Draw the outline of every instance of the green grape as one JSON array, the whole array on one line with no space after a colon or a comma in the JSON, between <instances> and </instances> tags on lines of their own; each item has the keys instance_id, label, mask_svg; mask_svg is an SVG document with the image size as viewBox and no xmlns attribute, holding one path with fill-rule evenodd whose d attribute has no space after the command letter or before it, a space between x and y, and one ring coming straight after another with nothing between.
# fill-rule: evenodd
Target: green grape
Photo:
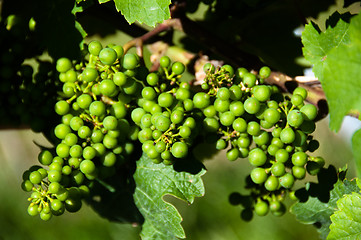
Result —
<instances>
[{"instance_id":1,"label":"green grape","mask_svg":"<svg viewBox=\"0 0 361 240\"><path fill-rule=\"evenodd\" d=\"M237 131L243 133L241 132L246 132L247 128L247 126L248 126L246 121L242 118L237 118L233 121L232 125L233 129Z\"/></svg>"},{"instance_id":2,"label":"green grape","mask_svg":"<svg viewBox=\"0 0 361 240\"><path fill-rule=\"evenodd\" d=\"M42 177L40 173L41 172L35 171L31 172L31 173L29 177L30 182L34 184L38 184L42 181Z\"/></svg>"},{"instance_id":3,"label":"green grape","mask_svg":"<svg viewBox=\"0 0 361 240\"><path fill-rule=\"evenodd\" d=\"M65 73L66 72L72 68L72 64L70 60L67 58L59 58L56 63L56 70L61 73Z\"/></svg>"},{"instance_id":4,"label":"green grape","mask_svg":"<svg viewBox=\"0 0 361 240\"><path fill-rule=\"evenodd\" d=\"M85 174L91 174L95 172L96 168L95 164L90 160L84 159L86 160L83 160L80 164L80 171Z\"/></svg>"},{"instance_id":5,"label":"green grape","mask_svg":"<svg viewBox=\"0 0 361 240\"><path fill-rule=\"evenodd\" d=\"M80 199L76 199L68 198L69 199L65 200L65 207L68 212L75 212L79 211L82 205L82 201Z\"/></svg>"},{"instance_id":6,"label":"green grape","mask_svg":"<svg viewBox=\"0 0 361 240\"><path fill-rule=\"evenodd\" d=\"M254 96L258 101L263 102L267 101L270 97L271 95L271 91L269 87L264 85L258 85L254 87L253 86L252 92Z\"/></svg>"},{"instance_id":7,"label":"green grape","mask_svg":"<svg viewBox=\"0 0 361 240\"><path fill-rule=\"evenodd\" d=\"M116 72L115 74L114 72L113 78L114 79L112 79L115 85L120 86L124 86L126 84L127 80L127 76L122 72Z\"/></svg>"},{"instance_id":8,"label":"green grape","mask_svg":"<svg viewBox=\"0 0 361 240\"><path fill-rule=\"evenodd\" d=\"M32 191L33 187L34 187L33 183L29 180L24 180L21 185L21 187L24 191L28 192Z\"/></svg>"},{"instance_id":9,"label":"green grape","mask_svg":"<svg viewBox=\"0 0 361 240\"><path fill-rule=\"evenodd\" d=\"M64 158L65 158L69 156L69 150L70 150L69 146L63 143L61 143L57 145L56 148L56 152L59 157Z\"/></svg>"},{"instance_id":10,"label":"green grape","mask_svg":"<svg viewBox=\"0 0 361 240\"><path fill-rule=\"evenodd\" d=\"M185 67L183 63L179 62L174 62L172 65L171 69L173 73L177 75L181 75L185 70Z\"/></svg>"},{"instance_id":11,"label":"green grape","mask_svg":"<svg viewBox=\"0 0 361 240\"><path fill-rule=\"evenodd\" d=\"M153 72L151 73L149 73L146 78L147 83L151 86L155 86L157 85L159 81L159 77L157 73Z\"/></svg>"},{"instance_id":12,"label":"green grape","mask_svg":"<svg viewBox=\"0 0 361 240\"><path fill-rule=\"evenodd\" d=\"M70 128L75 131L78 131L80 127L82 127L84 125L84 121L79 117L78 116L74 116L70 121Z\"/></svg>"},{"instance_id":13,"label":"green grape","mask_svg":"<svg viewBox=\"0 0 361 240\"><path fill-rule=\"evenodd\" d=\"M86 139L91 136L92 131L91 130L89 127L84 125L85 126L81 126L78 130L78 136L82 139Z\"/></svg>"},{"instance_id":14,"label":"green grape","mask_svg":"<svg viewBox=\"0 0 361 240\"><path fill-rule=\"evenodd\" d=\"M41 164L46 165L50 165L53 159L53 157L52 153L48 150L43 150L39 153L38 158L38 160Z\"/></svg>"},{"instance_id":15,"label":"green grape","mask_svg":"<svg viewBox=\"0 0 361 240\"><path fill-rule=\"evenodd\" d=\"M163 115L160 115L157 119L154 125L155 125L156 129L160 130L160 131L164 132L169 129L169 128L171 124L171 120L167 117Z\"/></svg>"},{"instance_id":16,"label":"green grape","mask_svg":"<svg viewBox=\"0 0 361 240\"><path fill-rule=\"evenodd\" d=\"M241 116L245 113L243 112L245 112L243 103L239 101L234 101L229 105L229 109L236 117Z\"/></svg>"},{"instance_id":17,"label":"green grape","mask_svg":"<svg viewBox=\"0 0 361 240\"><path fill-rule=\"evenodd\" d=\"M258 136L261 132L261 128L259 123L254 121L252 121L248 123L247 128L247 133L251 135L252 136Z\"/></svg>"},{"instance_id":18,"label":"green grape","mask_svg":"<svg viewBox=\"0 0 361 240\"><path fill-rule=\"evenodd\" d=\"M260 78L264 79L269 77L271 73L271 69L269 67L265 66L263 67L259 70L259 74Z\"/></svg>"},{"instance_id":19,"label":"green grape","mask_svg":"<svg viewBox=\"0 0 361 240\"><path fill-rule=\"evenodd\" d=\"M214 102L214 106L216 111L221 113L225 112L229 110L230 102L227 100L216 99Z\"/></svg>"},{"instance_id":20,"label":"green grape","mask_svg":"<svg viewBox=\"0 0 361 240\"><path fill-rule=\"evenodd\" d=\"M281 117L281 116L280 112L273 108L269 108L265 110L263 116L264 116L264 120L265 120L270 123L273 124L278 123Z\"/></svg>"},{"instance_id":21,"label":"green grape","mask_svg":"<svg viewBox=\"0 0 361 240\"><path fill-rule=\"evenodd\" d=\"M112 48L117 52L117 57L118 59L121 58L124 53L124 51L123 47L119 45L116 45L111 47Z\"/></svg>"},{"instance_id":22,"label":"green grape","mask_svg":"<svg viewBox=\"0 0 361 240\"><path fill-rule=\"evenodd\" d=\"M38 207L39 206L35 204L35 205L30 204L27 210L28 214L31 216L35 216L39 214Z\"/></svg>"},{"instance_id":23,"label":"green grape","mask_svg":"<svg viewBox=\"0 0 361 240\"><path fill-rule=\"evenodd\" d=\"M65 81L68 82L76 82L78 78L77 72L71 69L69 70L65 73Z\"/></svg>"},{"instance_id":24,"label":"green grape","mask_svg":"<svg viewBox=\"0 0 361 240\"><path fill-rule=\"evenodd\" d=\"M159 61L161 67L166 68L168 68L170 65L171 61L169 57L167 56L162 56Z\"/></svg>"},{"instance_id":25,"label":"green grape","mask_svg":"<svg viewBox=\"0 0 361 240\"><path fill-rule=\"evenodd\" d=\"M287 162L289 158L289 154L285 149L281 148L282 149L278 149L275 154L275 158L277 162L284 163L286 163Z\"/></svg>"},{"instance_id":26,"label":"green grape","mask_svg":"<svg viewBox=\"0 0 361 240\"><path fill-rule=\"evenodd\" d=\"M142 143L146 142L145 141L153 139L152 136L152 130L149 128L146 128L142 129L140 132L139 130L138 137L139 141Z\"/></svg>"},{"instance_id":27,"label":"green grape","mask_svg":"<svg viewBox=\"0 0 361 240\"><path fill-rule=\"evenodd\" d=\"M164 107L166 108L171 106L173 103L173 96L169 93L161 93L158 97L158 102L159 106Z\"/></svg>"},{"instance_id":28,"label":"green grape","mask_svg":"<svg viewBox=\"0 0 361 240\"><path fill-rule=\"evenodd\" d=\"M201 109L205 108L210 105L210 96L207 94L203 92L199 92L195 94L193 98L194 107L197 108Z\"/></svg>"},{"instance_id":29,"label":"green grape","mask_svg":"<svg viewBox=\"0 0 361 240\"><path fill-rule=\"evenodd\" d=\"M87 82L91 82L95 81L98 77L99 75L97 70L91 67L86 67L83 71L81 75L83 81Z\"/></svg>"},{"instance_id":30,"label":"green grape","mask_svg":"<svg viewBox=\"0 0 361 240\"><path fill-rule=\"evenodd\" d=\"M131 118L134 122L135 123L139 125L141 122L141 120L144 114L146 114L146 111L142 108L136 108L132 111L131 116Z\"/></svg>"},{"instance_id":31,"label":"green grape","mask_svg":"<svg viewBox=\"0 0 361 240\"><path fill-rule=\"evenodd\" d=\"M295 127L300 127L304 120L304 118L301 111L297 110L291 110L287 115L287 121L290 126Z\"/></svg>"},{"instance_id":32,"label":"green grape","mask_svg":"<svg viewBox=\"0 0 361 240\"><path fill-rule=\"evenodd\" d=\"M265 182L267 180L268 176L264 168L257 167L251 170L250 176L253 182L257 184L261 184Z\"/></svg>"},{"instance_id":33,"label":"green grape","mask_svg":"<svg viewBox=\"0 0 361 240\"><path fill-rule=\"evenodd\" d=\"M113 65L117 59L117 53L114 49L106 47L101 50L100 49L99 55L99 59L103 64L108 65Z\"/></svg>"},{"instance_id":34,"label":"green grape","mask_svg":"<svg viewBox=\"0 0 361 240\"><path fill-rule=\"evenodd\" d=\"M142 90L141 94L144 99L151 100L155 99L155 98L157 95L154 89L155 88L150 87L146 87Z\"/></svg>"},{"instance_id":35,"label":"green grape","mask_svg":"<svg viewBox=\"0 0 361 240\"><path fill-rule=\"evenodd\" d=\"M117 87L113 81L109 79L105 79L101 81L99 87L100 93L106 96L112 96L116 91Z\"/></svg>"},{"instance_id":36,"label":"green grape","mask_svg":"<svg viewBox=\"0 0 361 240\"><path fill-rule=\"evenodd\" d=\"M313 121L317 116L317 109L314 105L310 104L307 104L302 107L301 107L300 111L302 112L305 119L305 120L309 121Z\"/></svg>"},{"instance_id":37,"label":"green grape","mask_svg":"<svg viewBox=\"0 0 361 240\"><path fill-rule=\"evenodd\" d=\"M251 88L255 86L256 82L256 76L253 74L248 72L249 73L245 73L243 76L243 83L244 83L246 87Z\"/></svg>"},{"instance_id":38,"label":"green grape","mask_svg":"<svg viewBox=\"0 0 361 240\"><path fill-rule=\"evenodd\" d=\"M76 135L73 133L69 133L65 136L64 141L64 143L68 145L69 146L75 145L78 141L78 139L77 135Z\"/></svg>"},{"instance_id":39,"label":"green grape","mask_svg":"<svg viewBox=\"0 0 361 240\"><path fill-rule=\"evenodd\" d=\"M241 99L243 93L241 89L242 88L237 85L233 85L229 88L230 94L230 99L234 101L237 101Z\"/></svg>"},{"instance_id":40,"label":"green grape","mask_svg":"<svg viewBox=\"0 0 361 240\"><path fill-rule=\"evenodd\" d=\"M113 116L106 116L103 120L103 127L107 130L113 130L117 128L118 124L117 118Z\"/></svg>"},{"instance_id":41,"label":"green grape","mask_svg":"<svg viewBox=\"0 0 361 240\"><path fill-rule=\"evenodd\" d=\"M226 155L227 159L231 161L235 161L239 156L240 153L238 148L233 148L229 150L228 150Z\"/></svg>"},{"instance_id":42,"label":"green grape","mask_svg":"<svg viewBox=\"0 0 361 240\"><path fill-rule=\"evenodd\" d=\"M91 104L92 100L92 97L88 94L83 94L79 96L76 100L80 108L84 109L88 109L90 104Z\"/></svg>"},{"instance_id":43,"label":"green grape","mask_svg":"<svg viewBox=\"0 0 361 240\"><path fill-rule=\"evenodd\" d=\"M260 109L260 105L259 101L255 98L253 97L251 97L247 99L244 103L244 107L245 111L251 114L256 114Z\"/></svg>"},{"instance_id":44,"label":"green grape","mask_svg":"<svg viewBox=\"0 0 361 240\"><path fill-rule=\"evenodd\" d=\"M218 141L217 139L216 145L216 149L218 150L222 150L226 148L227 146L227 142L223 139L219 139Z\"/></svg>"},{"instance_id":45,"label":"green grape","mask_svg":"<svg viewBox=\"0 0 361 240\"><path fill-rule=\"evenodd\" d=\"M276 191L279 187L280 183L278 178L276 176L270 175L267 179L264 184L264 187L267 189L265 190L271 191L269 192Z\"/></svg>"},{"instance_id":46,"label":"green grape","mask_svg":"<svg viewBox=\"0 0 361 240\"><path fill-rule=\"evenodd\" d=\"M123 56L123 60L122 64L123 68L127 69L128 70L132 70L136 68L139 63L138 57L134 54L128 53Z\"/></svg>"},{"instance_id":47,"label":"green grape","mask_svg":"<svg viewBox=\"0 0 361 240\"><path fill-rule=\"evenodd\" d=\"M112 137L108 134L106 134L103 139L103 144L106 148L111 149L115 148L118 144L118 142L117 138Z\"/></svg>"},{"instance_id":48,"label":"green grape","mask_svg":"<svg viewBox=\"0 0 361 240\"><path fill-rule=\"evenodd\" d=\"M231 77L233 77L234 73L234 69L230 65L226 64L227 65L224 65L220 68L223 69L227 72L228 72Z\"/></svg>"},{"instance_id":49,"label":"green grape","mask_svg":"<svg viewBox=\"0 0 361 240\"><path fill-rule=\"evenodd\" d=\"M279 178L280 184L283 187L287 189L293 188L292 187L294 184L294 176L290 173L286 173L286 174L282 176Z\"/></svg>"},{"instance_id":50,"label":"green grape","mask_svg":"<svg viewBox=\"0 0 361 240\"><path fill-rule=\"evenodd\" d=\"M280 162L277 162L272 165L271 170L272 174L277 177L283 176L285 173L285 166L284 164Z\"/></svg>"},{"instance_id":51,"label":"green grape","mask_svg":"<svg viewBox=\"0 0 361 240\"><path fill-rule=\"evenodd\" d=\"M146 113L146 115L145 113L141 119L141 125L140 123L141 128L150 128L152 125L151 119L152 115L148 113Z\"/></svg>"},{"instance_id":52,"label":"green grape","mask_svg":"<svg viewBox=\"0 0 361 240\"><path fill-rule=\"evenodd\" d=\"M60 171L54 170L52 170L48 172L48 180L51 182L60 182L62 178L62 173Z\"/></svg>"},{"instance_id":53,"label":"green grape","mask_svg":"<svg viewBox=\"0 0 361 240\"><path fill-rule=\"evenodd\" d=\"M230 111L226 111L228 112L225 112L221 114L219 120L220 118L220 123L224 126L231 126L233 123L235 119L235 115Z\"/></svg>"},{"instance_id":54,"label":"green grape","mask_svg":"<svg viewBox=\"0 0 361 240\"><path fill-rule=\"evenodd\" d=\"M194 104L192 100L191 99L187 99L183 101L183 103L185 111L192 111L194 107Z\"/></svg>"},{"instance_id":55,"label":"green grape","mask_svg":"<svg viewBox=\"0 0 361 240\"><path fill-rule=\"evenodd\" d=\"M270 140L269 133L263 130L261 130L259 135L253 136L253 141L259 146L265 145L268 144L269 140Z\"/></svg>"},{"instance_id":56,"label":"green grape","mask_svg":"<svg viewBox=\"0 0 361 240\"><path fill-rule=\"evenodd\" d=\"M231 93L228 88L224 87L220 87L222 88L219 88L217 94L217 98L223 101L225 101L229 99L231 95Z\"/></svg>"},{"instance_id":57,"label":"green grape","mask_svg":"<svg viewBox=\"0 0 361 240\"><path fill-rule=\"evenodd\" d=\"M217 113L216 109L215 109L214 105L209 105L209 106L203 109L203 113L205 116L206 117L215 117Z\"/></svg>"},{"instance_id":58,"label":"green grape","mask_svg":"<svg viewBox=\"0 0 361 240\"><path fill-rule=\"evenodd\" d=\"M254 148L249 152L249 156L248 158L251 165L256 166L256 167L261 166L265 164L267 160L267 156L264 151L263 151L259 148Z\"/></svg>"},{"instance_id":59,"label":"green grape","mask_svg":"<svg viewBox=\"0 0 361 240\"><path fill-rule=\"evenodd\" d=\"M260 200L255 204L254 209L255 213L259 216L266 216L268 214L269 210L269 205L264 201Z\"/></svg>"},{"instance_id":60,"label":"green grape","mask_svg":"<svg viewBox=\"0 0 361 240\"><path fill-rule=\"evenodd\" d=\"M185 88L181 88L177 89L175 96L177 100L185 101L186 100L190 98L191 94L189 90Z\"/></svg>"},{"instance_id":61,"label":"green grape","mask_svg":"<svg viewBox=\"0 0 361 240\"><path fill-rule=\"evenodd\" d=\"M71 131L70 127L67 125L60 123L62 124L59 124L55 127L54 132L55 136L60 139L65 139L66 135L70 133Z\"/></svg>"},{"instance_id":62,"label":"green grape","mask_svg":"<svg viewBox=\"0 0 361 240\"><path fill-rule=\"evenodd\" d=\"M191 133L191 129L187 126L181 126L179 130L179 133L182 138L186 139L190 137L192 132Z\"/></svg>"},{"instance_id":63,"label":"green grape","mask_svg":"<svg viewBox=\"0 0 361 240\"><path fill-rule=\"evenodd\" d=\"M307 98L307 94L308 94L306 89L305 89L301 87L298 87L293 91L293 95L299 94L298 95L302 96L303 99L306 99Z\"/></svg>"},{"instance_id":64,"label":"green grape","mask_svg":"<svg viewBox=\"0 0 361 240\"><path fill-rule=\"evenodd\" d=\"M293 129L289 127L287 127L282 130L280 134L280 138L283 143L288 144L293 143L295 141L296 135Z\"/></svg>"},{"instance_id":65,"label":"green grape","mask_svg":"<svg viewBox=\"0 0 361 240\"><path fill-rule=\"evenodd\" d=\"M67 114L69 112L70 108L69 104L64 100L62 100L58 101L55 105L55 111L57 114L62 116L63 115Z\"/></svg>"},{"instance_id":66,"label":"green grape","mask_svg":"<svg viewBox=\"0 0 361 240\"><path fill-rule=\"evenodd\" d=\"M203 124L205 131L210 132L217 132L217 131L219 128L219 123L217 119L212 117L207 117L203 120Z\"/></svg>"},{"instance_id":67,"label":"green grape","mask_svg":"<svg viewBox=\"0 0 361 240\"><path fill-rule=\"evenodd\" d=\"M305 178L306 173L306 169L304 167L298 166L293 166L292 168L292 172L293 176L297 179L301 179Z\"/></svg>"},{"instance_id":68,"label":"green grape","mask_svg":"<svg viewBox=\"0 0 361 240\"><path fill-rule=\"evenodd\" d=\"M293 165L302 167L307 163L308 157L306 153L302 152L297 152L292 155L292 161Z\"/></svg>"},{"instance_id":69,"label":"green grape","mask_svg":"<svg viewBox=\"0 0 361 240\"><path fill-rule=\"evenodd\" d=\"M53 162L53 163L49 165L49 171L54 170L61 171L62 169L62 165L58 162ZM46 170L41 168L41 169L36 170L39 171L41 173L42 177L42 178L46 177L47 173Z\"/></svg>"},{"instance_id":70,"label":"green grape","mask_svg":"<svg viewBox=\"0 0 361 240\"><path fill-rule=\"evenodd\" d=\"M89 146L85 147L83 150L83 154L82 154L84 159L88 159L89 160L93 159L96 155L96 151L93 147Z\"/></svg>"},{"instance_id":71,"label":"green grape","mask_svg":"<svg viewBox=\"0 0 361 240\"><path fill-rule=\"evenodd\" d=\"M176 142L172 145L171 150L171 152L174 157L179 158L183 158L187 156L188 152L188 147L186 143L182 142Z\"/></svg>"},{"instance_id":72,"label":"green grape","mask_svg":"<svg viewBox=\"0 0 361 240\"><path fill-rule=\"evenodd\" d=\"M291 103L295 106L301 106L299 105L303 104L304 99L303 98L301 95L297 94L293 94L291 98Z\"/></svg>"},{"instance_id":73,"label":"green grape","mask_svg":"<svg viewBox=\"0 0 361 240\"><path fill-rule=\"evenodd\" d=\"M94 40L95 41L91 41L88 45L88 49L89 53L95 56L98 56L103 47L102 48L102 44L98 41Z\"/></svg>"},{"instance_id":74,"label":"green grape","mask_svg":"<svg viewBox=\"0 0 361 240\"><path fill-rule=\"evenodd\" d=\"M248 137L239 137L237 141L237 143L238 147L242 148L246 148L250 146L251 142L250 138Z\"/></svg>"},{"instance_id":75,"label":"green grape","mask_svg":"<svg viewBox=\"0 0 361 240\"><path fill-rule=\"evenodd\" d=\"M97 116L101 116L105 114L106 108L104 103L100 101L94 101L90 104L89 108L89 111L91 115Z\"/></svg>"}]
</instances>

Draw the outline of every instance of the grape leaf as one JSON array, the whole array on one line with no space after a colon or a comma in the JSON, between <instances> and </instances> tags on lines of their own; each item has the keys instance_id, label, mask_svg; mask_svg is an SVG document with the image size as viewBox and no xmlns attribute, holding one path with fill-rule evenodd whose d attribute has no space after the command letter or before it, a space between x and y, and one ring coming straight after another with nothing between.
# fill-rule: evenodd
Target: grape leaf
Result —
<instances>
[{"instance_id":1,"label":"grape leaf","mask_svg":"<svg viewBox=\"0 0 361 240\"><path fill-rule=\"evenodd\" d=\"M341 125L344 116L353 110L361 111L361 97L359 93L361 89L361 16L357 15L351 19L349 26L344 21L340 20L334 28L329 27L326 32L318 34L309 24L302 38L304 45L304 52L305 56L310 62L314 64L314 70L315 74L320 80L328 102L330 113L330 129L338 131Z\"/></svg>"},{"instance_id":2,"label":"grape leaf","mask_svg":"<svg viewBox=\"0 0 361 240\"><path fill-rule=\"evenodd\" d=\"M337 201L337 205L338 209L331 217L332 224L330 226L330 232L327 238L329 240L337 240L346 239L351 240L355 239L356 240L361 238L361 194L353 192L355 193L345 195L344 197Z\"/></svg>"},{"instance_id":3,"label":"grape leaf","mask_svg":"<svg viewBox=\"0 0 361 240\"><path fill-rule=\"evenodd\" d=\"M307 24L302 34L303 52L304 56L310 63L314 65L313 70L315 74L320 80L322 83L323 77L322 79L323 74L322 72L323 66L328 55L331 50L345 44L349 42L348 30L349 24L340 19L335 27L333 29L330 25L325 32L318 33L318 27L313 23Z\"/></svg>"},{"instance_id":4,"label":"grape leaf","mask_svg":"<svg viewBox=\"0 0 361 240\"><path fill-rule=\"evenodd\" d=\"M150 26L154 26L158 23L162 22L165 20L170 18L170 13L169 6L171 2L170 0L114 0L116 7L116 9L122 13L127 21L131 24L138 20L139 23L143 23Z\"/></svg>"},{"instance_id":5,"label":"grape leaf","mask_svg":"<svg viewBox=\"0 0 361 240\"><path fill-rule=\"evenodd\" d=\"M293 205L290 210L295 215L297 220L305 224L313 224L319 228L318 231L322 239L326 239L329 232L329 226L331 225L331 221L330 217L337 209L337 201L347 194L361 190L357 187L356 181L343 180L345 181L338 180L334 187L330 192L328 201L322 201L316 196L309 196L307 202L299 202ZM317 191L322 190L322 188L318 188Z\"/></svg>"},{"instance_id":6,"label":"grape leaf","mask_svg":"<svg viewBox=\"0 0 361 240\"><path fill-rule=\"evenodd\" d=\"M190 204L193 202L195 197L199 197L204 195L204 187L201 177L205 172L204 168L195 174L182 171L175 171L173 167L162 164L154 164L147 156L143 155L137 163L137 168L134 177L136 188L134 194L135 203L145 220L142 229L141 235L142 239L161 239L168 240L172 239L185 238L184 230L180 224L182 219L176 208L162 199L166 195L170 195L183 200Z\"/></svg>"}]
</instances>

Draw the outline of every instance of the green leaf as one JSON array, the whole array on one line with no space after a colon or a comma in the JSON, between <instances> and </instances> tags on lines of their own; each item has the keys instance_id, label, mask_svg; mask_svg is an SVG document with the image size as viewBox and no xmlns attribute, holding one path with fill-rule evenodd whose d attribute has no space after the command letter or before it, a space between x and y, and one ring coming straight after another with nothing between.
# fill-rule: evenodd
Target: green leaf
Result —
<instances>
[{"instance_id":1,"label":"green leaf","mask_svg":"<svg viewBox=\"0 0 361 240\"><path fill-rule=\"evenodd\" d=\"M351 19L349 26L344 21L340 20L334 28L329 27L324 33L317 34L313 28L309 25L303 36L304 50L305 57L314 65L314 70L315 74L320 80L327 99L330 113L330 129L338 131L345 115L352 111L356 111L361 112L361 95L359 94L361 90L361 16L357 15Z\"/></svg>"},{"instance_id":2,"label":"green leaf","mask_svg":"<svg viewBox=\"0 0 361 240\"><path fill-rule=\"evenodd\" d=\"M302 34L303 52L304 56L310 63L314 65L313 69L315 76L319 78L322 83L323 77L323 65L330 51L349 42L348 30L349 24L340 19L335 27L333 29L330 25L325 32L319 33L316 26L312 23L306 25L303 33Z\"/></svg>"},{"instance_id":3,"label":"green leaf","mask_svg":"<svg viewBox=\"0 0 361 240\"><path fill-rule=\"evenodd\" d=\"M307 201L303 202L299 202L295 204L291 207L291 212L295 215L297 220L305 224L313 224L317 227L319 232L322 239L326 239L329 232L329 226L331 225L331 221L330 217L337 209L337 201L347 194L361 190L357 187L356 181L343 180L345 181L338 180L333 189L329 193L329 197L328 201L321 199L317 196L309 196ZM316 193L325 189L321 186L318 186L314 189Z\"/></svg>"},{"instance_id":4,"label":"green leaf","mask_svg":"<svg viewBox=\"0 0 361 240\"><path fill-rule=\"evenodd\" d=\"M361 194L353 192L355 193L345 195L344 197L337 201L337 206L339 210L334 213L331 217L332 224L330 226L330 232L327 239L332 240L340 240L344 239L351 240L356 240L361 238Z\"/></svg>"},{"instance_id":5,"label":"green leaf","mask_svg":"<svg viewBox=\"0 0 361 240\"><path fill-rule=\"evenodd\" d=\"M195 197L200 197L204 195L204 187L201 177L205 172L204 168L195 174L182 171L175 171L173 167L162 164L155 164L147 156L143 155L137 163L137 168L134 177L136 188L134 194L135 203L145 220L142 229L141 235L142 239L149 239L156 240L161 239L168 240L180 238L185 238L185 234L181 224L182 219L176 208L162 199L166 195L170 195L183 200L190 204L193 202Z\"/></svg>"},{"instance_id":6,"label":"green leaf","mask_svg":"<svg viewBox=\"0 0 361 240\"><path fill-rule=\"evenodd\" d=\"M171 2L170 0L114 0L116 7L116 9L122 13L130 25L136 21L143 23L150 26L154 26L158 23L160 23L165 20L170 18L170 13L169 6Z\"/></svg>"},{"instance_id":7,"label":"green leaf","mask_svg":"<svg viewBox=\"0 0 361 240\"><path fill-rule=\"evenodd\" d=\"M354 133L352 137L352 148L353 154L355 161L357 171L359 178L361 175L361 129L360 129Z\"/></svg>"}]
</instances>

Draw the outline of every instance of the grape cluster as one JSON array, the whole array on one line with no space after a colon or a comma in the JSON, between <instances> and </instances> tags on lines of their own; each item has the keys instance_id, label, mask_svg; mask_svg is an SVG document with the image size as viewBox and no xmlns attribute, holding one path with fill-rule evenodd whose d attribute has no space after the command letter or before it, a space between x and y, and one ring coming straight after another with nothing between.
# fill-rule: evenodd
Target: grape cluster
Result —
<instances>
[{"instance_id":1,"label":"grape cluster","mask_svg":"<svg viewBox=\"0 0 361 240\"><path fill-rule=\"evenodd\" d=\"M83 199L89 196L92 183L112 176L129 161L134 150L140 144L142 150L154 163L169 165L188 157L198 143L204 142L213 143L216 150L226 150L228 160L234 161L240 158L248 158L250 164L254 167L248 178L248 186L251 190L250 200L253 204L247 205L246 210L253 210L259 215L265 215L269 209L278 216L285 210L282 202L286 192L290 193L295 181L304 178L307 172L314 176L325 165L322 158L309 156L306 151L312 152L318 148L318 142L309 135L315 130L314 121L317 115L317 109L313 105L304 103L308 93L302 88L296 88L291 96L284 96L277 87L264 84L264 80L270 76L269 67L262 67L257 74L250 72L243 68L235 69L228 64L216 69L210 62L203 66L206 77L199 87L180 80L186 66L179 62L172 62L168 56L161 57L158 71L149 72L136 54L125 53L121 45L110 45L103 47L99 41L92 41L87 46L80 61L72 61L66 58L58 59L55 66L61 86L54 108L61 120L53 127L54 148L41 150L38 160L44 167L34 166L24 173L22 187L25 191L32 192L28 211L30 215L40 215L41 219L48 220L53 215L61 215L64 211L73 212L80 210Z\"/></svg>"},{"instance_id":2,"label":"grape cluster","mask_svg":"<svg viewBox=\"0 0 361 240\"><path fill-rule=\"evenodd\" d=\"M226 157L231 161L241 158L248 158L249 163L254 167L250 174L247 187L252 191L250 198L254 204L246 206L245 213L252 209L259 215L266 215L269 210L276 215L281 215L286 211L282 202L286 193L289 192L293 196L294 192L290 191L296 180L304 179L307 172L311 175L316 175L325 164L323 158L309 156L306 152L314 152L320 144L310 135L315 129L314 121L317 116L317 108L313 105L304 103L307 96L307 91L299 86L294 90L292 96L283 96L276 87L263 84L264 79L269 77L270 71L268 67L262 67L257 75L249 72L243 68L239 68L236 73L228 64L219 69L215 69L211 64L205 64L204 71L208 74L201 86L207 93L202 92L194 94L194 100L198 95L202 100L198 107L203 110L204 118L203 123L205 131L217 133L218 137L216 144L217 149L227 149Z\"/></svg>"}]
</instances>

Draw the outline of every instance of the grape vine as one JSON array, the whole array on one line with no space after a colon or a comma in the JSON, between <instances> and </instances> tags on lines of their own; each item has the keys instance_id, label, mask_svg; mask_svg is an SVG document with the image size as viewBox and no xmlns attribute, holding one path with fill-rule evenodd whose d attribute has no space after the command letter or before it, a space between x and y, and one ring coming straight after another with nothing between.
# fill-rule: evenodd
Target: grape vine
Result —
<instances>
[{"instance_id":1,"label":"grape vine","mask_svg":"<svg viewBox=\"0 0 361 240\"><path fill-rule=\"evenodd\" d=\"M278 3L261 2L204 0L199 1L177 0L134 1L133 5L121 0L108 1L72 0L64 4L58 0L51 3L36 2L33 7L26 3L19 10L11 1L0 1L0 86L1 96L0 123L3 128L30 128L35 132L42 132L52 147L39 146L38 163L23 172L21 187L28 195L27 213L48 222L55 216L79 211L86 202L101 216L110 220L142 225L141 239L177 239L186 237L181 224L182 219L175 207L162 198L168 194L190 203L205 194L201 177L206 171L206 164L199 151L199 145L207 144L210 153L223 151L230 164L236 161L252 167L245 177L245 189L238 189L228 195L230 204L237 206L244 221L249 221L255 216L283 216L289 209L300 222L317 224L322 239L334 239L360 233L361 226L355 226L355 233L343 228L342 224L351 222L357 218L360 186L359 180L346 180L346 168L337 170L316 152L321 143L313 135L317 122L327 114L330 106L330 127L337 131L345 114L358 115L359 107L357 92L359 79L360 33L361 19L359 15L333 13L325 22L325 30L307 19L328 8L328 4L317 4L314 11L297 6L301 22L307 24L302 35L304 61L309 61L318 80L301 82L284 74L297 75L305 68L295 60L301 50L300 40L279 33L286 29L271 29L264 26L265 20L284 13L291 21L284 26L293 31L300 23L289 16L296 13L278 7ZM89 19L100 15L132 35L131 40L125 43L108 44L101 39L89 40L86 34L105 33L98 29L91 33ZM173 46L172 30L180 31L186 36L180 41L186 48L189 41L198 47L198 55ZM149 59L144 45L157 38L164 40L162 47L155 44ZM352 138L354 152L358 153L359 131ZM137 21L155 28L145 30L139 25L127 26ZM203 13L203 21L192 20L192 14ZM64 18L62 28L55 31L52 26ZM349 69L353 80L346 79L344 69ZM351 2L345 3L343 8L353 10ZM271 42L266 50L260 46L265 42ZM343 89L355 88L348 96ZM333 89L339 89L342 97L338 98ZM259 20L255 20L260 8L263 12ZM281 37L286 45L280 46L273 43L281 42ZM239 23L237 30L229 21ZM289 42L295 51L287 51ZM284 8L295 7L287 2ZM244 25L252 21L251 29ZM119 17L126 20L124 27ZM307 182L317 178L317 183Z\"/></svg>"}]
</instances>

